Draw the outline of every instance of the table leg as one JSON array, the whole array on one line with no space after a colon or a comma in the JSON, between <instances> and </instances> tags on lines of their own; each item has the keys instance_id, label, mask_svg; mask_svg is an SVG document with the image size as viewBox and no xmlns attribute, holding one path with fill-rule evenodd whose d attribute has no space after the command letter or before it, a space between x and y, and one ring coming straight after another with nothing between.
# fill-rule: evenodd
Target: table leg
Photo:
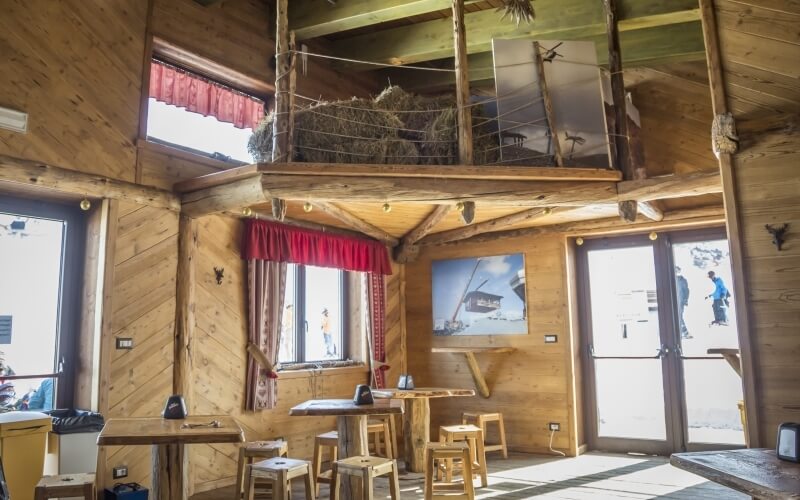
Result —
<instances>
[{"instance_id":1,"label":"table leg","mask_svg":"<svg viewBox=\"0 0 800 500\"><path fill-rule=\"evenodd\" d=\"M188 500L188 482L185 477L185 461L184 444L163 444L152 446L152 499L157 500Z\"/></svg>"},{"instance_id":2,"label":"table leg","mask_svg":"<svg viewBox=\"0 0 800 500\"><path fill-rule=\"evenodd\" d=\"M364 456L369 455L368 448L367 419L369 418L365 415L355 415L353 416L341 416L337 417L338 423L338 435L339 439L338 448L338 454L339 458L346 458L356 456ZM342 479L339 500L361 500L362 496L362 489L360 479L347 475Z\"/></svg>"},{"instance_id":3,"label":"table leg","mask_svg":"<svg viewBox=\"0 0 800 500\"><path fill-rule=\"evenodd\" d=\"M429 398L411 398L403 400L404 404L403 429L406 467L406 472L424 473L425 469L425 449L426 445L430 440L430 413Z\"/></svg>"}]
</instances>

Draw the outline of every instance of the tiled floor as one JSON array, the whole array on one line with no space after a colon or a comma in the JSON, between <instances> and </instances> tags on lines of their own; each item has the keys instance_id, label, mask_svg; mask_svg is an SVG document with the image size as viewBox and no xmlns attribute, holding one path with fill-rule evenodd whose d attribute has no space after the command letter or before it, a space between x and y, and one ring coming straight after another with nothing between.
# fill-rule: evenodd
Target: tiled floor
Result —
<instances>
[{"instance_id":1,"label":"tiled floor","mask_svg":"<svg viewBox=\"0 0 800 500\"><path fill-rule=\"evenodd\" d=\"M556 458L534 455L512 454L508 460L490 458L489 487L476 489L476 499L511 500L534 498L573 500L592 499L662 499L685 500L691 499L742 500L750 498L671 466L666 458L595 453L589 453L576 458ZM400 482L402 498L423 499L421 475L403 475ZM234 498L231 487L197 495L192 500L229 500ZM374 498L388 498L388 488L386 480L378 479ZM295 493L292 498L304 498L300 482L294 485ZM322 485L320 498L328 498L328 486Z\"/></svg>"}]
</instances>

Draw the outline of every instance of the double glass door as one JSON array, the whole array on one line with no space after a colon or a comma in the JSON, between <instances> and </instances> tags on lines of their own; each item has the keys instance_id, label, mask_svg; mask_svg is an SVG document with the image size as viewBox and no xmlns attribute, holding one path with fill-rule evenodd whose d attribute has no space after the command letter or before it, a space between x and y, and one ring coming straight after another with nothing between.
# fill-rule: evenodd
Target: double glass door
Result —
<instances>
[{"instance_id":1,"label":"double glass door","mask_svg":"<svg viewBox=\"0 0 800 500\"><path fill-rule=\"evenodd\" d=\"M739 407L742 396L741 380L731 361L738 352L738 337L735 319L736 297L730 296L731 275L730 256L724 230L676 233L660 233L654 241L645 236L590 240L580 247L580 283L583 338L588 370L587 399L587 434L591 448L610 451L667 454L677 451L741 447L745 442Z\"/></svg>"}]
</instances>

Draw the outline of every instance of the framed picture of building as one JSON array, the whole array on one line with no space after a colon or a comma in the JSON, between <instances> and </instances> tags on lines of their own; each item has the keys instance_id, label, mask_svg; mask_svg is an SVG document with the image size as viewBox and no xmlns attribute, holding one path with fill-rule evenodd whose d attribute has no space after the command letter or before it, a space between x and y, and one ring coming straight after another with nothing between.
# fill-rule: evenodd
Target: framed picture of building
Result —
<instances>
[{"instance_id":1,"label":"framed picture of building","mask_svg":"<svg viewBox=\"0 0 800 500\"><path fill-rule=\"evenodd\" d=\"M460 259L438 260L432 262L432 290L433 334L437 336L472 335L523 335L528 333L524 254L513 254Z\"/></svg>"}]
</instances>

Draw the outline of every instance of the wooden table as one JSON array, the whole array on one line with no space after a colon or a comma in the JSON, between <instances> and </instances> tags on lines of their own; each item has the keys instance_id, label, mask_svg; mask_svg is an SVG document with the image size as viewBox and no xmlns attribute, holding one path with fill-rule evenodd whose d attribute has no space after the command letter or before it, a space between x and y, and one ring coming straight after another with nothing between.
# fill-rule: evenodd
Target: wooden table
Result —
<instances>
[{"instance_id":1,"label":"wooden table","mask_svg":"<svg viewBox=\"0 0 800 500\"><path fill-rule=\"evenodd\" d=\"M670 464L759 499L800 499L800 464L779 460L775 455L775 451L770 449L742 449L737 450L672 454Z\"/></svg>"},{"instance_id":2,"label":"wooden table","mask_svg":"<svg viewBox=\"0 0 800 500\"><path fill-rule=\"evenodd\" d=\"M344 458L369 455L368 446L367 423L369 415L399 414L403 412L403 408L388 401L380 401L370 405L355 405L352 400L310 400L292 408L289 412L290 416L336 416L338 427L338 458ZM362 499L362 491L361 484L359 479L352 478L342 481L340 499L345 500Z\"/></svg>"},{"instance_id":3,"label":"wooden table","mask_svg":"<svg viewBox=\"0 0 800 500\"><path fill-rule=\"evenodd\" d=\"M406 471L423 473L425 468L425 446L430 440L430 399L434 398L475 396L475 390L468 389L421 388L410 390L391 389L379 390L373 390L374 398L397 399L403 400L405 412L403 426Z\"/></svg>"},{"instance_id":4,"label":"wooden table","mask_svg":"<svg viewBox=\"0 0 800 500\"><path fill-rule=\"evenodd\" d=\"M151 498L159 500L188 500L185 462L188 457L184 452L184 444L211 443L239 443L244 441L244 435L241 426L230 416L191 416L181 420L169 420L158 417L148 418L114 418L108 419L98 437L97 444L101 446L151 445L153 449L152 458L153 472ZM211 427L183 428L182 424L204 424L216 420L221 424L218 428Z\"/></svg>"}]
</instances>

